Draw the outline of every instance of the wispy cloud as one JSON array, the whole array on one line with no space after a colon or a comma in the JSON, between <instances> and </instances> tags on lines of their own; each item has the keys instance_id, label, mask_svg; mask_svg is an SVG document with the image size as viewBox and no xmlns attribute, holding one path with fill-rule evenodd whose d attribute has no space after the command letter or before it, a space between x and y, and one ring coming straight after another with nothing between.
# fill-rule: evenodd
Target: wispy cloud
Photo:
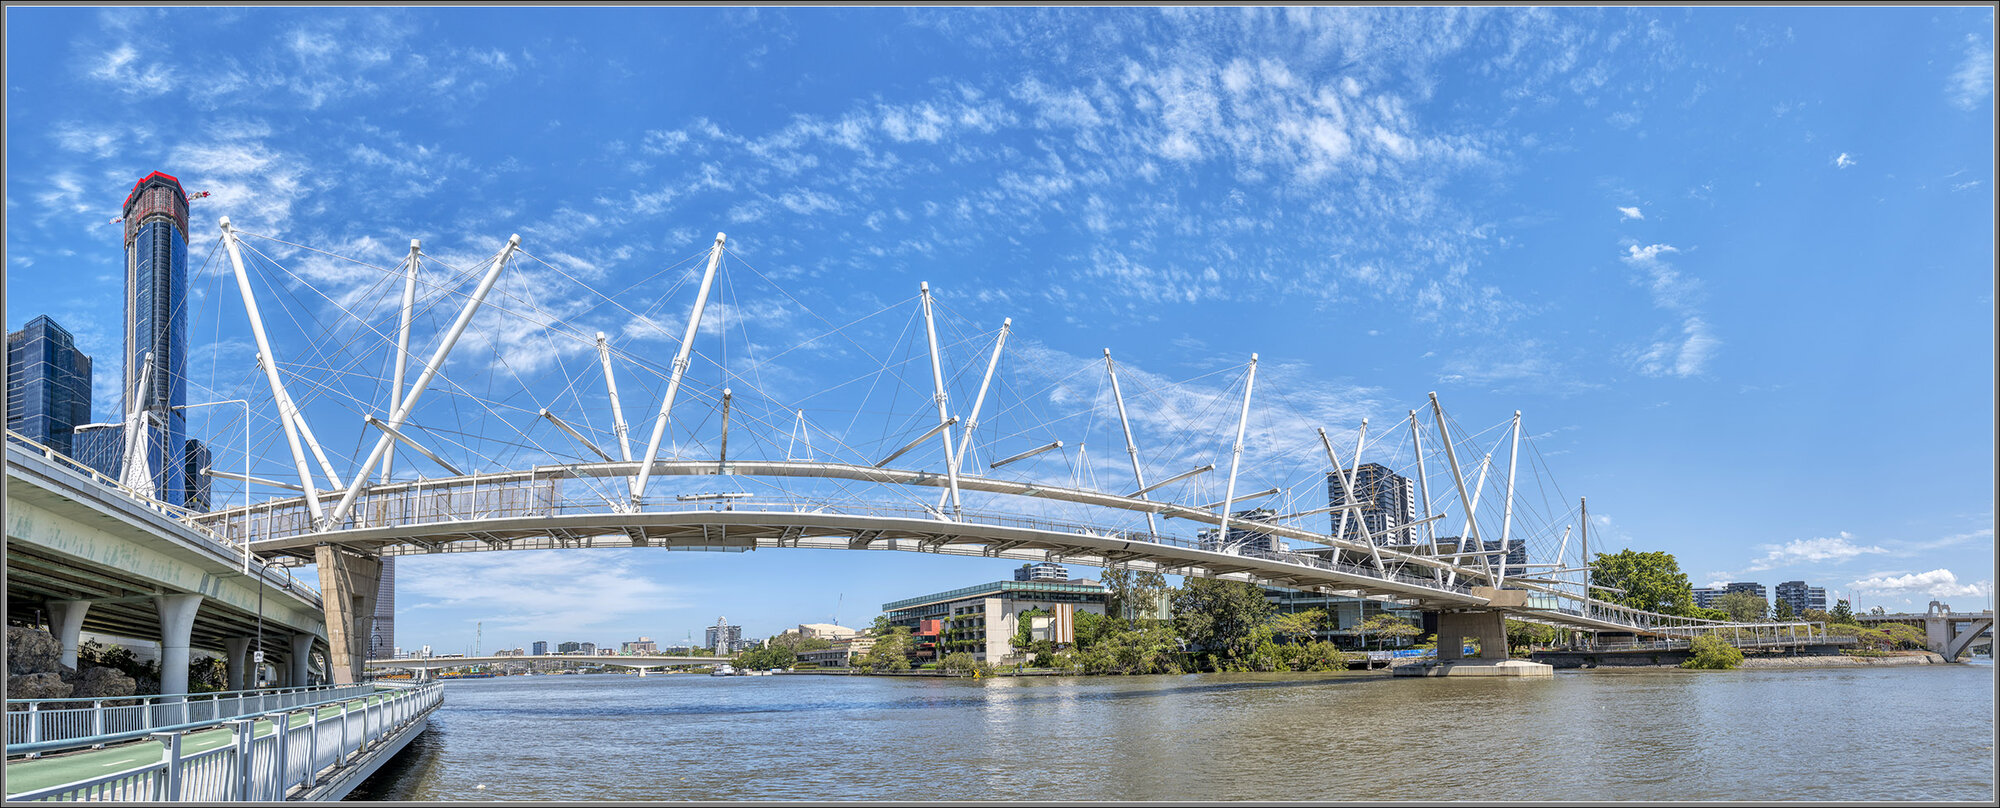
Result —
<instances>
[{"instance_id":1,"label":"wispy cloud","mask_svg":"<svg viewBox=\"0 0 2000 808\"><path fill-rule=\"evenodd\" d=\"M1690 377L1701 373L1723 344L1697 308L1703 286L1699 280L1685 275L1673 267L1663 256L1681 252L1671 245L1657 243L1644 246L1630 244L1621 260L1643 274L1637 280L1645 285L1656 307L1678 315L1681 319L1678 331L1668 327L1647 346L1632 352L1633 361L1641 372L1653 376Z\"/></svg>"},{"instance_id":2,"label":"wispy cloud","mask_svg":"<svg viewBox=\"0 0 2000 808\"><path fill-rule=\"evenodd\" d=\"M1966 56L1948 79L1946 87L1947 96L1954 105L1966 110L1972 109L1992 95L1994 64L1994 53L1991 45L1976 35L1970 34L1966 38Z\"/></svg>"},{"instance_id":3,"label":"wispy cloud","mask_svg":"<svg viewBox=\"0 0 2000 808\"><path fill-rule=\"evenodd\" d=\"M1838 168L1843 169L1851 167L1859 163L1847 153L1843 152L1837 155L1831 162Z\"/></svg>"},{"instance_id":4,"label":"wispy cloud","mask_svg":"<svg viewBox=\"0 0 2000 808\"><path fill-rule=\"evenodd\" d=\"M1621 207L1617 208L1621 215L1621 221L1630 220L1642 220L1645 218L1640 208L1636 207Z\"/></svg>"},{"instance_id":5,"label":"wispy cloud","mask_svg":"<svg viewBox=\"0 0 2000 808\"><path fill-rule=\"evenodd\" d=\"M443 609L463 615L463 622L484 621L490 631L537 635L569 635L619 625L624 621L683 605L676 589L660 583L633 566L634 551L607 549L588 552L528 551L409 557L398 561L407 571L400 576L403 599L398 608L410 610Z\"/></svg>"}]
</instances>

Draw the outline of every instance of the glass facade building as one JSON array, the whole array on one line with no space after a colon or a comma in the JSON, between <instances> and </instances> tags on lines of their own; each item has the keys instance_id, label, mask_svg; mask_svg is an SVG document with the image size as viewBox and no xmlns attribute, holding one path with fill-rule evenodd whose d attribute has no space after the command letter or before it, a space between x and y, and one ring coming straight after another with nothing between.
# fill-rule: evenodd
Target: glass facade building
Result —
<instances>
[{"instance_id":1,"label":"glass facade building","mask_svg":"<svg viewBox=\"0 0 2000 808\"><path fill-rule=\"evenodd\" d=\"M143 455L158 500L184 506L190 489L187 481L186 390L187 334L187 197L176 178L156 171L137 182L123 204L127 272L123 396L135 396L150 353L153 361L144 399L135 403L127 399L123 411L141 410L146 420Z\"/></svg>"},{"instance_id":2,"label":"glass facade building","mask_svg":"<svg viewBox=\"0 0 2000 808\"><path fill-rule=\"evenodd\" d=\"M10 333L7 340L7 429L66 455L74 456L72 441L75 428L90 421L92 369L91 358L76 349L72 335L44 314L28 322L21 331Z\"/></svg>"},{"instance_id":3,"label":"glass facade building","mask_svg":"<svg viewBox=\"0 0 2000 808\"><path fill-rule=\"evenodd\" d=\"M1330 533L1346 540L1362 541L1364 528L1375 544L1408 544L1414 541L1413 531L1407 526L1416 519L1414 487L1411 480L1379 464L1369 463L1354 468L1354 501L1363 505L1358 511L1347 511L1343 528L1343 511L1331 513ZM1346 473L1327 473L1329 506L1348 502Z\"/></svg>"}]
</instances>

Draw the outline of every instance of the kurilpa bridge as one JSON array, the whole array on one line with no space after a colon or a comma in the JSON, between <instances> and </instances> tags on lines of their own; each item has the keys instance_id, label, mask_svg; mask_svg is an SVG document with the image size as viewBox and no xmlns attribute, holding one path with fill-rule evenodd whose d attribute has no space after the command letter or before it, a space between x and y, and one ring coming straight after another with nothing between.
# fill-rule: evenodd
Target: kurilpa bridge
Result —
<instances>
[{"instance_id":1,"label":"kurilpa bridge","mask_svg":"<svg viewBox=\"0 0 2000 808\"><path fill-rule=\"evenodd\" d=\"M1586 582L1591 554L1586 504L1558 494L1517 413L1477 433L1458 426L1434 394L1388 430L1327 430L1327 409L1258 386L1258 357L1179 383L1115 363L1110 351L1085 359L1033 344L1010 355L1011 319L992 331L959 329L928 288L837 325L781 287L763 299L716 300L752 280L778 285L727 248L726 237L655 274L665 292L603 294L578 278L578 261L532 255L515 235L494 253L453 261L428 255L415 240L396 266L234 230L225 217L215 247L227 260L209 300L238 302L256 351L254 370L236 368L244 403L243 473L218 457L209 477L240 483L238 504L180 518L232 550L277 566L317 565L335 683L360 679L381 559L410 555L519 550L618 548L719 551L795 549L884 550L1056 562L1228 579L1389 602L1438 614L1438 633L1479 639L1483 662L1497 671L1506 655L1503 617L1616 634L1743 636L1740 626L1629 609L1598 599ZM845 355L871 370L816 391L800 392L802 374L774 362L795 352L807 361ZM635 447L617 388L620 372L659 392L645 443ZM282 348L266 326L265 307L290 301L295 344ZM652 316L696 283L678 341ZM810 337L781 349L748 333L759 321L778 321ZM153 491L143 456L123 468L127 490ZM871 349L862 338L904 313L902 332ZM437 315L427 351L412 338L413 322ZM1815 637L1823 627L1801 623L1756 628ZM1441 669L1460 664L1458 642L1439 642ZM616 313L624 348L604 335L604 311ZM1407 490L1400 505L1382 476L1392 468ZM353 455L328 451L333 435L353 436ZM719 269L735 257L740 285Z\"/></svg>"}]
</instances>

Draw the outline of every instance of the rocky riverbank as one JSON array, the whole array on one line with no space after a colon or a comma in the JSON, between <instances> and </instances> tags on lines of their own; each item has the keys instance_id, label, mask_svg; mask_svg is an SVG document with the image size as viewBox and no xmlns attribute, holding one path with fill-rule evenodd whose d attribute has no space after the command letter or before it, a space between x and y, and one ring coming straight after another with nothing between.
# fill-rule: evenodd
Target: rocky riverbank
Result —
<instances>
[{"instance_id":1,"label":"rocky riverbank","mask_svg":"<svg viewBox=\"0 0 2000 808\"><path fill-rule=\"evenodd\" d=\"M1853 656L1842 654L1761 657L1749 656L1741 663L1740 669L1769 669L1902 665L1950 664L1940 654L1924 651L1898 653L1886 656L1874 657Z\"/></svg>"},{"instance_id":2,"label":"rocky riverbank","mask_svg":"<svg viewBox=\"0 0 2000 808\"><path fill-rule=\"evenodd\" d=\"M8 679L5 692L8 699L109 698L131 697L138 686L134 679L113 668L91 666L80 672L61 663L61 647L49 632L36 628L9 626L7 630Z\"/></svg>"}]
</instances>

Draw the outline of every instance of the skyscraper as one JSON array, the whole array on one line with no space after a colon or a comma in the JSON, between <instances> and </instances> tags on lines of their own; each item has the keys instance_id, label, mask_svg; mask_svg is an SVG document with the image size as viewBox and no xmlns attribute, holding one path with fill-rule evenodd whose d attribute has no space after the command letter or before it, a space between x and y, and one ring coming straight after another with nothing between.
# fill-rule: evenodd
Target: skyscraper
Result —
<instances>
[{"instance_id":1,"label":"skyscraper","mask_svg":"<svg viewBox=\"0 0 2000 808\"><path fill-rule=\"evenodd\" d=\"M72 335L45 314L29 321L21 331L10 333L7 339L7 429L74 458L72 440L75 427L89 422L91 410L92 359L75 348Z\"/></svg>"},{"instance_id":2,"label":"skyscraper","mask_svg":"<svg viewBox=\"0 0 2000 808\"><path fill-rule=\"evenodd\" d=\"M1363 539L1363 527L1376 544L1408 544L1414 541L1413 531L1407 525L1415 520L1415 497L1412 481L1378 464L1369 463L1353 469L1355 491L1353 500L1363 506L1360 510L1347 512L1344 533L1337 538L1355 541ZM1329 505L1338 505L1348 503L1346 474L1336 471L1327 474ZM1342 511L1333 511L1330 532L1342 533Z\"/></svg>"},{"instance_id":3,"label":"skyscraper","mask_svg":"<svg viewBox=\"0 0 2000 808\"><path fill-rule=\"evenodd\" d=\"M135 183L123 206L126 257L125 344L123 385L124 413L141 412L140 450L126 454L145 462L145 469L125 469L149 478L157 499L177 506L187 502L186 467L186 320L188 199L176 177L155 171ZM150 367L150 378L140 380Z\"/></svg>"},{"instance_id":4,"label":"skyscraper","mask_svg":"<svg viewBox=\"0 0 2000 808\"><path fill-rule=\"evenodd\" d=\"M719 617L716 625L706 629L706 646L718 654L729 654L741 649L744 644L742 640L742 627L729 625L724 617Z\"/></svg>"}]
</instances>

